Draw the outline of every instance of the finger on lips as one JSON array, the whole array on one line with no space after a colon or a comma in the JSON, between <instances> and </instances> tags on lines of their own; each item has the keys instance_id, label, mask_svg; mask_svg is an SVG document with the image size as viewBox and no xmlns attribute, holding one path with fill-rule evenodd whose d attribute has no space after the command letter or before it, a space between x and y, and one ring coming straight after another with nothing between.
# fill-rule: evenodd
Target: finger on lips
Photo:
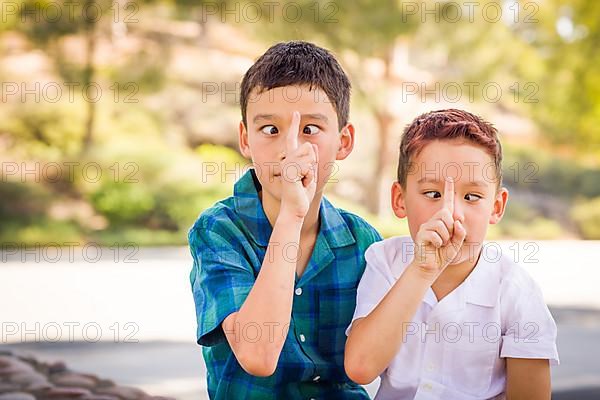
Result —
<instances>
[{"instance_id":1,"label":"finger on lips","mask_svg":"<svg viewBox=\"0 0 600 400\"><path fill-rule=\"evenodd\" d=\"M314 180L314 174L312 170L313 169L309 169L304 178L302 181L304 187L308 187L310 183Z\"/></svg>"},{"instance_id":2,"label":"finger on lips","mask_svg":"<svg viewBox=\"0 0 600 400\"><path fill-rule=\"evenodd\" d=\"M445 225L451 235L452 235L454 226L454 219L452 215L448 209L444 208L439 212L438 216L439 220Z\"/></svg>"},{"instance_id":3,"label":"finger on lips","mask_svg":"<svg viewBox=\"0 0 600 400\"><path fill-rule=\"evenodd\" d=\"M439 234L437 232L433 231L428 231L426 236L427 236L428 241L436 247L439 248L439 247L443 246L443 241Z\"/></svg>"},{"instance_id":4,"label":"finger on lips","mask_svg":"<svg viewBox=\"0 0 600 400\"><path fill-rule=\"evenodd\" d=\"M451 237L451 233L448 228L444 223L443 221L439 220L434 220L431 227L442 239L444 245Z\"/></svg>"}]
</instances>

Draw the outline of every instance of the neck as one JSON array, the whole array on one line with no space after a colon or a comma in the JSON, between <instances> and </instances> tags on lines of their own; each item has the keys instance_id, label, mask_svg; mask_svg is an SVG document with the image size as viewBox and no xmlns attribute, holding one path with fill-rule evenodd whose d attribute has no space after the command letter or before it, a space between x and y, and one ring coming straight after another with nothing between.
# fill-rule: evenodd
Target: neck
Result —
<instances>
[{"instance_id":1,"label":"neck","mask_svg":"<svg viewBox=\"0 0 600 400\"><path fill-rule=\"evenodd\" d=\"M450 285L456 287L460 285L469 275L476 266L478 261L481 254L481 249L480 247L476 253L474 253L478 255L475 257L467 257L467 259L459 263L450 265L444 269L444 270L438 277L435 282L439 285Z\"/></svg>"}]
</instances>

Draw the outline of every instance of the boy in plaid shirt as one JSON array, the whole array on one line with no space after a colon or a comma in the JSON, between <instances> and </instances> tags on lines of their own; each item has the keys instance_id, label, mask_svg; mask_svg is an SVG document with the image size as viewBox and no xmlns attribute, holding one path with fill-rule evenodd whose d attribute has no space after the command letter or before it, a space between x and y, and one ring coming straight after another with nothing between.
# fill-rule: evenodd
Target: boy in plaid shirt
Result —
<instances>
[{"instance_id":1,"label":"boy in plaid shirt","mask_svg":"<svg viewBox=\"0 0 600 400\"><path fill-rule=\"evenodd\" d=\"M350 323L356 303L356 288L365 267L364 253L371 244L382 239L378 233L361 218L333 206L323 195L323 189L331 174L334 161L344 159L353 151L355 127L348 122L350 87L349 80L336 60L328 51L307 42L278 43L260 57L244 76L241 87L242 120L239 126L239 143L242 154L252 160L253 168L240 178L234 186L234 194L202 213L191 229L188 238L194 262L190 277L195 302L198 326L197 341L202 347L207 369L208 392L211 399L369 399L364 389L349 379L344 370L345 329Z\"/></svg>"}]
</instances>

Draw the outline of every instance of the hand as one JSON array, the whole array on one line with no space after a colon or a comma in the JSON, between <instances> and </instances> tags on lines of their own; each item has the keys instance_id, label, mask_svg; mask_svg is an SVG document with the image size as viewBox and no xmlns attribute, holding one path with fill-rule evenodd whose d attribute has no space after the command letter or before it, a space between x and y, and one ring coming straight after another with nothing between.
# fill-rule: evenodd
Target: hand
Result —
<instances>
[{"instance_id":1,"label":"hand","mask_svg":"<svg viewBox=\"0 0 600 400\"><path fill-rule=\"evenodd\" d=\"M413 263L432 283L441 273L459 254L465 238L467 235L461 220L453 218L454 208L454 182L452 178L446 178L443 196L443 207L426 222L421 225L415 239L415 257Z\"/></svg>"},{"instance_id":2,"label":"hand","mask_svg":"<svg viewBox=\"0 0 600 400\"><path fill-rule=\"evenodd\" d=\"M292 121L286 139L286 156L282 163L281 172L282 185L281 210L288 212L297 217L304 218L307 213L316 191L318 154L317 146L307 142L298 147L298 139L300 123L300 116L299 112L295 111L292 116Z\"/></svg>"}]
</instances>

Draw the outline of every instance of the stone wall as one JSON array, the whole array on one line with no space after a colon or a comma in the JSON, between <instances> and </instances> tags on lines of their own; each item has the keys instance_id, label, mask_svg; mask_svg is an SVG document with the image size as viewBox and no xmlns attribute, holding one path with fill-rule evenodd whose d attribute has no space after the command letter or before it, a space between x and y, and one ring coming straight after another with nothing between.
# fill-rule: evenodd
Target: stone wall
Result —
<instances>
[{"instance_id":1,"label":"stone wall","mask_svg":"<svg viewBox=\"0 0 600 400\"><path fill-rule=\"evenodd\" d=\"M157 396L151 396L139 389L125 386L121 386L108 379L103 379L93 375L71 371L63 362L48 363L39 361L32 355L10 350L0 350L0 400L61 400L65 399L94 400L175 400L170 398Z\"/></svg>"}]
</instances>

